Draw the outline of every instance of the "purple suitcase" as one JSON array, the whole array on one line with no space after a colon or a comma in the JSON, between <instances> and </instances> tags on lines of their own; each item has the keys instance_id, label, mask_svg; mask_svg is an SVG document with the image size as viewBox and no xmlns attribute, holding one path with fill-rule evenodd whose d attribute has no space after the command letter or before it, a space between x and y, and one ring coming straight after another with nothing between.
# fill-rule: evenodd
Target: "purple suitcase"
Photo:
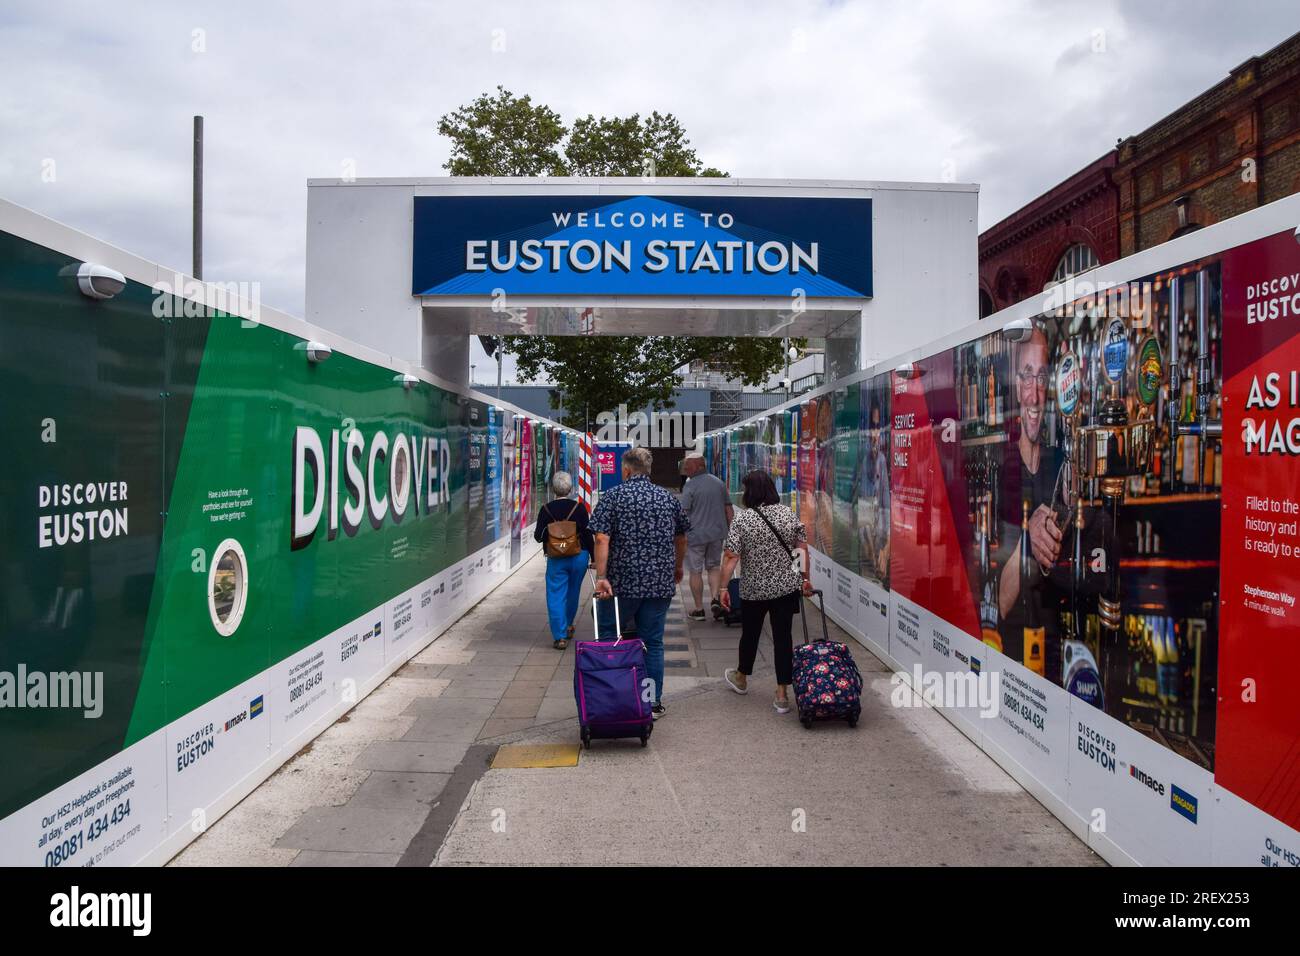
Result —
<instances>
[{"instance_id":1,"label":"purple suitcase","mask_svg":"<svg viewBox=\"0 0 1300 956\"><path fill-rule=\"evenodd\" d=\"M574 691L578 710L582 743L589 749L592 738L639 738L643 747L647 745L653 726L652 708L642 685L647 678L644 643L639 639L624 639L619 625L617 598L614 599L616 641L580 641L575 643ZM593 596L593 621L596 621L596 600Z\"/></svg>"}]
</instances>

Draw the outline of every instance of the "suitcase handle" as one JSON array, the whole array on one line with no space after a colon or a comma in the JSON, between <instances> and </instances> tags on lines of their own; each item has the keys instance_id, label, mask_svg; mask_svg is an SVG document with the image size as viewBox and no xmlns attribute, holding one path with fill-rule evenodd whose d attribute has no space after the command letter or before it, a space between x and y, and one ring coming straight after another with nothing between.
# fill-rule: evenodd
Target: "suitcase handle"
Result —
<instances>
[{"instance_id":1,"label":"suitcase handle","mask_svg":"<svg viewBox=\"0 0 1300 956\"><path fill-rule=\"evenodd\" d=\"M809 596L814 595L818 596L818 601L823 632L823 637L819 642L829 642L829 634L824 607L824 596L822 591L818 589L812 589ZM802 613L802 606L800 614L804 637L804 646L812 642L809 638L806 614ZM803 601L803 595L800 591L800 604L802 605Z\"/></svg>"},{"instance_id":2,"label":"suitcase handle","mask_svg":"<svg viewBox=\"0 0 1300 956\"><path fill-rule=\"evenodd\" d=\"M599 623L597 609L600 598L593 593L592 600L594 637L596 641L600 641ZM619 609L617 596L613 595L611 599L614 604L614 608L616 639L615 644L620 643L622 638L621 629L621 625L619 617Z\"/></svg>"}]
</instances>

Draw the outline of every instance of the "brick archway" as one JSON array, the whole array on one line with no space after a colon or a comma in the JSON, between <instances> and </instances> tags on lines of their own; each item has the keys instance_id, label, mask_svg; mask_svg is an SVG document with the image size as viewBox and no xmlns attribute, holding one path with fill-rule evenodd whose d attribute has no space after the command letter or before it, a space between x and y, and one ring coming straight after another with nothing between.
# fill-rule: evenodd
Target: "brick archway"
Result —
<instances>
[{"instance_id":1,"label":"brick archway","mask_svg":"<svg viewBox=\"0 0 1300 956\"><path fill-rule=\"evenodd\" d=\"M1041 277L1036 287L1041 289L1051 282L1062 258L1069 249L1076 245L1085 245L1090 249L1100 265L1103 261L1100 242L1094 232L1086 227L1071 224L1064 231L1064 238L1053 254L1044 264L1045 273Z\"/></svg>"},{"instance_id":2,"label":"brick archway","mask_svg":"<svg viewBox=\"0 0 1300 956\"><path fill-rule=\"evenodd\" d=\"M1029 288L1027 277L1023 268L1017 265L1002 267L995 278L993 288L993 300L996 312L999 308L1011 305L1021 300L1028 294Z\"/></svg>"}]
</instances>

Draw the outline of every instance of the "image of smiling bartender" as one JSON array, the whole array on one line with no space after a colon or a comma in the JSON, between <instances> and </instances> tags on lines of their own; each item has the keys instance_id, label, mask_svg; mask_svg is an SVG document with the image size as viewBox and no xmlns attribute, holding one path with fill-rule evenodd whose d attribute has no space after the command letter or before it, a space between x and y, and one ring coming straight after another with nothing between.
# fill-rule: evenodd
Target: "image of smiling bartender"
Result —
<instances>
[{"instance_id":1,"label":"image of smiling bartender","mask_svg":"<svg viewBox=\"0 0 1300 956\"><path fill-rule=\"evenodd\" d=\"M1059 613L1068 594L1068 574L1055 572L1065 536L1052 511L1053 494L1061 464L1061 455L1044 425L1051 370L1048 338L1039 326L1030 337L1014 346L1011 383L1019 406L1018 435L1013 430L1002 470L1002 521L1019 531L1003 538L1016 541L999 577L998 598L1003 653L1059 685L1061 681Z\"/></svg>"}]
</instances>

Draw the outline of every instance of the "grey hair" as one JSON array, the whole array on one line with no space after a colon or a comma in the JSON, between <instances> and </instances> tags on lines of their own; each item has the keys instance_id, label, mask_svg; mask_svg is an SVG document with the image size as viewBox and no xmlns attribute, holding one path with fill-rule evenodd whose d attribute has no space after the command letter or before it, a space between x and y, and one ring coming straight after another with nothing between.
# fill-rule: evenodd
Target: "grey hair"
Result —
<instances>
[{"instance_id":1,"label":"grey hair","mask_svg":"<svg viewBox=\"0 0 1300 956\"><path fill-rule=\"evenodd\" d=\"M569 495L573 488L573 483L571 475L567 472L563 471L558 471L553 476L551 484L553 490L559 497L565 497Z\"/></svg>"},{"instance_id":2,"label":"grey hair","mask_svg":"<svg viewBox=\"0 0 1300 956\"><path fill-rule=\"evenodd\" d=\"M634 447L625 452L622 458L622 462L633 474L649 474L652 467L652 454L649 448L643 447Z\"/></svg>"}]
</instances>

